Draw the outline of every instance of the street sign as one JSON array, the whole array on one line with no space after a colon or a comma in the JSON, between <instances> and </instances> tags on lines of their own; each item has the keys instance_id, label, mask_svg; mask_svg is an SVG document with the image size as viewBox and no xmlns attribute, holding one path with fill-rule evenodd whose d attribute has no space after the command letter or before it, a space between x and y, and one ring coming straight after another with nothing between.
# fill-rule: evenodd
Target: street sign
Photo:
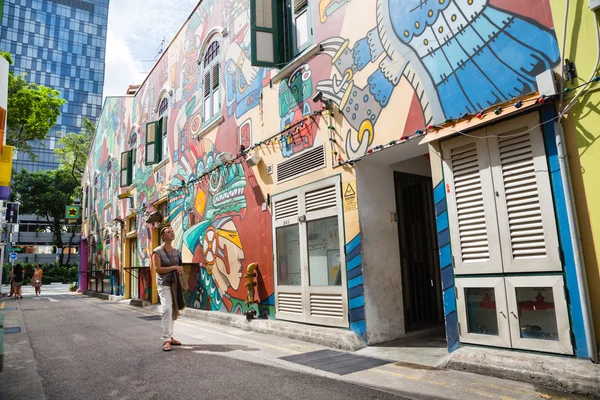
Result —
<instances>
[{"instance_id":1,"label":"street sign","mask_svg":"<svg viewBox=\"0 0 600 400\"><path fill-rule=\"evenodd\" d=\"M68 224L78 224L81 218L81 206L77 205L70 205L65 207L65 220L66 218Z\"/></svg>"},{"instance_id":2,"label":"street sign","mask_svg":"<svg viewBox=\"0 0 600 400\"><path fill-rule=\"evenodd\" d=\"M6 211L6 223L10 223L15 224L18 222L19 207L19 203L9 202L5 205L7 206Z\"/></svg>"},{"instance_id":3,"label":"street sign","mask_svg":"<svg viewBox=\"0 0 600 400\"><path fill-rule=\"evenodd\" d=\"M16 260L17 258L17 253L13 252L11 252L10 255L10 259L12 260Z\"/></svg>"}]
</instances>

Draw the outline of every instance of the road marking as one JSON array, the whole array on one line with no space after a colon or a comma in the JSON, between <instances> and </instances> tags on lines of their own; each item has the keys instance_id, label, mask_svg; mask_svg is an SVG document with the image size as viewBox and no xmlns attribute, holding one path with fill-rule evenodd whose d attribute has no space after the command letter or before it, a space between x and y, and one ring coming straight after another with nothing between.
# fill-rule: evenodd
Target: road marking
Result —
<instances>
[{"instance_id":1,"label":"road marking","mask_svg":"<svg viewBox=\"0 0 600 400\"><path fill-rule=\"evenodd\" d=\"M51 302L58 302L61 300L57 300L50 297L45 297Z\"/></svg>"},{"instance_id":2,"label":"road marking","mask_svg":"<svg viewBox=\"0 0 600 400\"><path fill-rule=\"evenodd\" d=\"M417 381L438 386L449 388L451 389L464 390L477 395L485 397L494 398L499 398L502 400L517 400L511 397L502 396L498 397L498 394L493 394L470 388L458 388L454 385L439 381L428 379L423 379L419 377L412 376L404 374L394 373L396 372L387 371L384 369L371 369L370 371L381 374L394 376L410 380Z\"/></svg>"}]
</instances>

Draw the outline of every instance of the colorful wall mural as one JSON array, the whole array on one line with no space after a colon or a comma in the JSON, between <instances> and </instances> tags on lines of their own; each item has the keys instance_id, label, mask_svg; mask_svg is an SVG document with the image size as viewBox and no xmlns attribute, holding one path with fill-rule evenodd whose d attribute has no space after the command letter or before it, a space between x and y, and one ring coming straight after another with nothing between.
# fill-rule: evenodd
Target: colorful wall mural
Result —
<instances>
[{"instance_id":1,"label":"colorful wall mural","mask_svg":"<svg viewBox=\"0 0 600 400\"><path fill-rule=\"evenodd\" d=\"M353 169L336 162L362 156L377 145L409 135L431 124L441 123L535 90L535 75L559 64L559 54L547 0L524 2L513 0L310 0L315 42L322 45L322 52L301 63L277 83L272 80L279 71L251 66L249 0L202 0L134 96L106 99L86 174L92 179L99 170L94 213L98 217L97 231L108 225L114 218L154 211L154 203L167 200L167 220L175 229L176 243L189 267L188 307L241 314L248 309L242 277L249 263L258 262L258 311L264 316L274 317L275 294L270 196L337 174L343 183L356 179ZM361 238L357 211L345 212L347 281L351 328L364 338L369 326L362 286ZM267 168L323 143L332 155L325 167L280 184ZM145 166L147 123L165 117L168 134L165 142L168 161ZM220 69L211 89L215 94L216 118L206 118L203 58L208 47L215 40ZM116 199L116 194L128 188L119 188L120 153L136 147L134 184L128 189L134 201ZM137 228L137 265L149 266L153 242L153 228L140 217ZM240 159L224 164L218 159L229 153L236 157L241 147L254 149L262 158L260 165L252 168ZM321 114L322 102L312 100L319 91L339 108L330 119ZM119 248L112 259L123 257Z\"/></svg>"}]
</instances>

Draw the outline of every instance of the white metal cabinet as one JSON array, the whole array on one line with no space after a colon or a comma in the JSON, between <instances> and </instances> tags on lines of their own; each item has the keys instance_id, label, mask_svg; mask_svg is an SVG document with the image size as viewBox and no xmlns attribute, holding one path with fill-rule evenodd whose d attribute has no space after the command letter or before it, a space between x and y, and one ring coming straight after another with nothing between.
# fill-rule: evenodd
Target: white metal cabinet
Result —
<instances>
[{"instance_id":1,"label":"white metal cabinet","mask_svg":"<svg viewBox=\"0 0 600 400\"><path fill-rule=\"evenodd\" d=\"M456 280L456 295L458 310L460 342L503 347L511 347L510 333L508 325L508 311L503 277L496 278L462 278Z\"/></svg>"},{"instance_id":2,"label":"white metal cabinet","mask_svg":"<svg viewBox=\"0 0 600 400\"><path fill-rule=\"evenodd\" d=\"M509 310L510 329L512 341L512 347L522 349L573 355L570 329L563 277L559 276L529 276L525 277L505 277L507 301Z\"/></svg>"},{"instance_id":3,"label":"white metal cabinet","mask_svg":"<svg viewBox=\"0 0 600 400\"><path fill-rule=\"evenodd\" d=\"M460 341L466 343L572 355L573 351L563 277L559 275L544 276L462 278L456 279L456 294Z\"/></svg>"}]
</instances>

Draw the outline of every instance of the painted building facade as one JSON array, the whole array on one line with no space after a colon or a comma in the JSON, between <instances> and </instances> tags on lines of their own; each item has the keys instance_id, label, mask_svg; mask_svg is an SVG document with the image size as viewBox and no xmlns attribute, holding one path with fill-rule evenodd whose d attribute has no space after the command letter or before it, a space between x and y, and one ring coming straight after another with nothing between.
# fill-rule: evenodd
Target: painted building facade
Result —
<instances>
[{"instance_id":1,"label":"painted building facade","mask_svg":"<svg viewBox=\"0 0 600 400\"><path fill-rule=\"evenodd\" d=\"M536 77L548 70L560 71L561 60L549 1L441 0L432 3L414 0L310 0L302 2L243 0L204 0L198 5L135 95L106 99L83 183L85 211L81 286L156 302L155 278L150 265L151 250L159 245L158 226L167 223L174 227L190 288L185 300L193 308L240 314L253 307L264 317L350 329L369 345L391 340L416 330L442 327L450 350L469 343L590 357L582 300L588 296L575 265L567 220L557 210L566 203L554 141L555 96L539 97ZM251 263L257 263L255 303L249 302L243 276Z\"/></svg>"}]
</instances>

